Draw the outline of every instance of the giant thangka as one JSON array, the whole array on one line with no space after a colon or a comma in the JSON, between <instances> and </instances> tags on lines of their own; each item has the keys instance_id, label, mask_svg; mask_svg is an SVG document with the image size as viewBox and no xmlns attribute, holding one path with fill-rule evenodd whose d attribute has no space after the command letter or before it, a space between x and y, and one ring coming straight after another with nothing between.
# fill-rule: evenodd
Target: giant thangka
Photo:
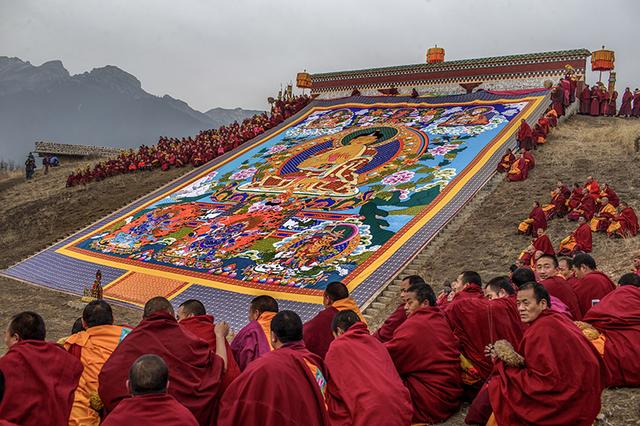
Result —
<instances>
[{"instance_id":1,"label":"giant thangka","mask_svg":"<svg viewBox=\"0 0 640 426\"><path fill-rule=\"evenodd\" d=\"M429 99L357 98L313 104L282 127L123 210L5 272L29 282L76 293L91 282L97 268L103 270L105 297L140 306L150 297L161 294L177 302L194 297L204 301L211 312L238 325L244 324L248 302L255 295L270 294L307 317L320 308L323 289L332 281L344 282L360 304L366 301L401 269L486 181L522 119L529 117L548 93L539 92L529 96L501 96L481 94Z\"/></svg>"}]
</instances>

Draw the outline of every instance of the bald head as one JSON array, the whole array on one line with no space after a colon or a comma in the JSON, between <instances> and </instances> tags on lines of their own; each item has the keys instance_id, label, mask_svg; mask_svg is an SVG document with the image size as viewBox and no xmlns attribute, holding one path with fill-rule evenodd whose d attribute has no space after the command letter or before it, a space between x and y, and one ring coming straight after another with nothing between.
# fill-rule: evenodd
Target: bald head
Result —
<instances>
[{"instance_id":1,"label":"bald head","mask_svg":"<svg viewBox=\"0 0 640 426\"><path fill-rule=\"evenodd\" d=\"M143 314L143 318L147 318L156 313L163 312L169 313L172 316L174 316L174 310L170 302L166 298L158 296L151 299L145 304Z\"/></svg>"},{"instance_id":2,"label":"bald head","mask_svg":"<svg viewBox=\"0 0 640 426\"><path fill-rule=\"evenodd\" d=\"M132 395L139 395L161 393L166 393L169 375L168 368L164 361L160 356L152 354L148 354L140 357L133 363L129 371L129 388Z\"/></svg>"}]
</instances>

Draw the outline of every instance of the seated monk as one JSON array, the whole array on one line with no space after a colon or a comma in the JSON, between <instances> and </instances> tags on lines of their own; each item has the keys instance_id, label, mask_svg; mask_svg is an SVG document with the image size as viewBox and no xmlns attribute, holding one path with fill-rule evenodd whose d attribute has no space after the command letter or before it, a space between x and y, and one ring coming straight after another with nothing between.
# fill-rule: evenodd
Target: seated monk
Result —
<instances>
[{"instance_id":1,"label":"seated monk","mask_svg":"<svg viewBox=\"0 0 640 426\"><path fill-rule=\"evenodd\" d=\"M387 342L392 338L395 331L406 319L405 304L404 296L408 288L413 285L420 284L426 284L422 277L416 275L412 275L404 278L401 282L400 287L401 287L400 294L401 302L396 309L385 321L373 335L375 337L381 342Z\"/></svg>"},{"instance_id":2,"label":"seated monk","mask_svg":"<svg viewBox=\"0 0 640 426\"><path fill-rule=\"evenodd\" d=\"M521 119L521 123L519 129L517 133L516 140L517 140L519 149L521 150L525 149L530 150L534 148L533 136L532 135L532 130L528 123L527 123L525 119Z\"/></svg>"},{"instance_id":3,"label":"seated monk","mask_svg":"<svg viewBox=\"0 0 640 426\"><path fill-rule=\"evenodd\" d=\"M0 419L23 426L67 425L74 398L74 393L78 384L83 368L79 360L55 343L45 341L46 335L45 323L40 315L34 312L22 312L12 317L5 332L5 343L9 350L0 359Z\"/></svg>"},{"instance_id":4,"label":"seated monk","mask_svg":"<svg viewBox=\"0 0 640 426\"><path fill-rule=\"evenodd\" d=\"M218 406L218 402L222 389L221 385L227 362L225 339L229 329L225 322L216 323L216 354L212 353L208 343L195 336L180 326L175 318L172 304L165 297L154 297L145 304L142 321L115 350L104 365L99 375L99 394L107 413L112 412L123 399L130 397L125 385L129 368L139 357L152 351L163 358L167 364L170 372L169 394L186 407L194 416L200 425L208 425L214 421Z\"/></svg>"},{"instance_id":5,"label":"seated monk","mask_svg":"<svg viewBox=\"0 0 640 426\"><path fill-rule=\"evenodd\" d=\"M471 271L463 271L451 284L451 291L447 293L444 289L438 296L436 304L439 306L446 306L452 303L462 300L478 298L483 298L482 285L481 277L477 272Z\"/></svg>"},{"instance_id":6,"label":"seated monk","mask_svg":"<svg viewBox=\"0 0 640 426\"><path fill-rule=\"evenodd\" d=\"M559 272L569 283L575 291L575 286L579 281L575 276L573 268L573 259L568 257L558 257L558 268Z\"/></svg>"},{"instance_id":7,"label":"seated monk","mask_svg":"<svg viewBox=\"0 0 640 426\"><path fill-rule=\"evenodd\" d=\"M501 173L505 173L509 171L511 167L511 166L516 159L516 158L511 149L509 148L508 148L505 154L502 158L500 162L497 167L497 171Z\"/></svg>"},{"instance_id":8,"label":"seated monk","mask_svg":"<svg viewBox=\"0 0 640 426\"><path fill-rule=\"evenodd\" d=\"M634 210L625 202L621 202L620 205L621 211L612 221L607 230L608 236L615 236L623 238L631 237L637 235L640 229L637 216Z\"/></svg>"},{"instance_id":9,"label":"seated monk","mask_svg":"<svg viewBox=\"0 0 640 426\"><path fill-rule=\"evenodd\" d=\"M328 284L324 292L323 299L323 304L326 308L322 311L304 325L304 339L306 347L309 351L318 355L323 359L333 338L331 328L331 324L335 315L340 311L345 310L352 310L359 314L362 321L366 323L357 305L353 299L349 297L349 293L347 288L343 283L337 282L333 282Z\"/></svg>"},{"instance_id":10,"label":"seated monk","mask_svg":"<svg viewBox=\"0 0 640 426\"><path fill-rule=\"evenodd\" d=\"M537 235L538 229L547 230L547 223L546 216L544 210L540 207L540 203L537 201L535 201L527 219L520 223L518 227L518 231L526 235Z\"/></svg>"},{"instance_id":11,"label":"seated monk","mask_svg":"<svg viewBox=\"0 0 640 426\"><path fill-rule=\"evenodd\" d=\"M354 311L346 310L338 313L334 318L332 327L335 338L326 354L325 363L328 372L327 395L328 412L331 425L359 426L377 425L383 417L387 426L404 426L411 423L413 412L409 391L404 385L385 346L369 333L367 326L359 320L358 316Z\"/></svg>"},{"instance_id":12,"label":"seated monk","mask_svg":"<svg viewBox=\"0 0 640 426\"><path fill-rule=\"evenodd\" d=\"M597 270L597 266L593 257L585 253L578 253L573 259L573 268L575 275L578 280L573 286L574 291L577 296L580 308L583 316L596 304L609 293L615 290L616 286L608 276L602 272Z\"/></svg>"},{"instance_id":13,"label":"seated monk","mask_svg":"<svg viewBox=\"0 0 640 426\"><path fill-rule=\"evenodd\" d=\"M231 344L231 349L241 371L245 370L249 364L263 355L273 350L271 343L271 321L278 312L279 309L277 301L271 296L264 295L255 297L250 303L248 317L250 322L237 333Z\"/></svg>"},{"instance_id":14,"label":"seated monk","mask_svg":"<svg viewBox=\"0 0 640 426\"><path fill-rule=\"evenodd\" d=\"M587 180L585 182L584 187L589 194L595 199L599 196L600 192L600 188L598 182L592 176L588 176Z\"/></svg>"},{"instance_id":15,"label":"seated monk","mask_svg":"<svg viewBox=\"0 0 640 426\"><path fill-rule=\"evenodd\" d=\"M555 255L555 251L553 245L543 229L539 228L537 232L537 238L533 240L532 245L536 250L548 255Z\"/></svg>"},{"instance_id":16,"label":"seated monk","mask_svg":"<svg viewBox=\"0 0 640 426\"><path fill-rule=\"evenodd\" d=\"M527 164L528 168L528 170L533 170L535 167L535 159L533 155L530 150L524 149L522 153L522 155L524 158Z\"/></svg>"},{"instance_id":17,"label":"seated monk","mask_svg":"<svg viewBox=\"0 0 640 426\"><path fill-rule=\"evenodd\" d=\"M551 126L548 119L545 114L544 116L542 116L538 119L537 124L540 125L545 134L546 137L550 131Z\"/></svg>"},{"instance_id":18,"label":"seated monk","mask_svg":"<svg viewBox=\"0 0 640 426\"><path fill-rule=\"evenodd\" d=\"M329 424L325 403L326 371L322 359L305 348L303 337L303 326L299 316L293 311L283 310L274 316L271 323L271 343L274 349L252 362L230 386L222 397L217 426L236 426L253 425L270 426L293 425L324 426Z\"/></svg>"},{"instance_id":19,"label":"seated monk","mask_svg":"<svg viewBox=\"0 0 640 426\"><path fill-rule=\"evenodd\" d=\"M206 309L200 300L190 299L183 302L178 308L176 314L176 318L180 326L194 335L207 342L212 352L216 353L217 341L217 337L215 333L214 317L206 314ZM222 385L223 391L240 373L240 369L235 359L232 355L230 346L226 339L224 341L226 347L227 357L227 366Z\"/></svg>"},{"instance_id":20,"label":"seated monk","mask_svg":"<svg viewBox=\"0 0 640 426\"><path fill-rule=\"evenodd\" d=\"M590 227L585 218L581 216L578 221L578 227L572 233L572 234L561 241L559 246L558 255L573 256L575 253L580 252L590 253L592 250L592 232Z\"/></svg>"},{"instance_id":21,"label":"seated monk","mask_svg":"<svg viewBox=\"0 0 640 426\"><path fill-rule=\"evenodd\" d=\"M528 163L523 154L520 155L512 164L506 176L507 180L513 182L526 180L528 177L529 167Z\"/></svg>"},{"instance_id":22,"label":"seated monk","mask_svg":"<svg viewBox=\"0 0 640 426\"><path fill-rule=\"evenodd\" d=\"M516 268L524 267L531 268L535 267L535 255L537 251L531 243L527 248L520 253L516 262Z\"/></svg>"},{"instance_id":23,"label":"seated monk","mask_svg":"<svg viewBox=\"0 0 640 426\"><path fill-rule=\"evenodd\" d=\"M556 297L568 307L570 313L574 320L582 320L582 312L578 297L572 287L563 276L559 273L558 266L558 262L556 257L552 255L543 255L536 261L536 270L540 279L540 284L543 285L550 295Z\"/></svg>"},{"instance_id":24,"label":"seated monk","mask_svg":"<svg viewBox=\"0 0 640 426\"><path fill-rule=\"evenodd\" d=\"M550 127L557 127L558 121L558 115L554 108L549 108L545 115L549 122Z\"/></svg>"},{"instance_id":25,"label":"seated monk","mask_svg":"<svg viewBox=\"0 0 640 426\"><path fill-rule=\"evenodd\" d=\"M198 422L190 411L168 393L169 377L169 370L165 362L160 356L153 354L141 355L129 368L127 384L131 397L123 400L109 415L101 425L106 426L118 426L127 424L140 425L187 426L198 426Z\"/></svg>"},{"instance_id":26,"label":"seated monk","mask_svg":"<svg viewBox=\"0 0 640 426\"><path fill-rule=\"evenodd\" d=\"M640 276L633 273L627 273L620 278L619 283L620 287L606 295L597 305L593 306L585 316L584 321L595 327L602 337L593 335L592 343L599 344L603 356L605 367L609 374L608 387L635 387L640 386Z\"/></svg>"},{"instance_id":27,"label":"seated monk","mask_svg":"<svg viewBox=\"0 0 640 426\"><path fill-rule=\"evenodd\" d=\"M516 352L507 342L501 342L489 349L496 362L494 374L488 384L489 399L493 410L493 421L499 425L592 425L600 410L600 398L605 383L605 374L601 371L603 364L601 357L582 335L579 329L566 317L550 310L550 297L544 286L532 282L522 286L518 291L517 304L521 320L529 325Z\"/></svg>"},{"instance_id":28,"label":"seated monk","mask_svg":"<svg viewBox=\"0 0 640 426\"><path fill-rule=\"evenodd\" d=\"M547 133L542 126L538 123L536 123L532 131L532 137L534 144L534 149L537 149L537 146L543 145L546 143L546 139Z\"/></svg>"},{"instance_id":29,"label":"seated monk","mask_svg":"<svg viewBox=\"0 0 640 426\"><path fill-rule=\"evenodd\" d=\"M589 222L595 213L595 201L591 194L585 191L585 193L582 198L579 206L570 211L566 218L569 220L576 221L580 217L584 217Z\"/></svg>"},{"instance_id":30,"label":"seated monk","mask_svg":"<svg viewBox=\"0 0 640 426\"><path fill-rule=\"evenodd\" d=\"M534 274L535 267L535 263L533 269L529 268L519 268L511 273L511 280L516 289L530 282L537 282L536 272ZM551 302L551 309L554 311L562 314L573 320L573 316L566 304L556 297L552 295L550 296Z\"/></svg>"},{"instance_id":31,"label":"seated monk","mask_svg":"<svg viewBox=\"0 0 640 426\"><path fill-rule=\"evenodd\" d=\"M551 193L551 199L550 203L542 207L548 220L554 217L564 217L568 213L567 200L571 193L567 187L559 180L555 189Z\"/></svg>"},{"instance_id":32,"label":"seated monk","mask_svg":"<svg viewBox=\"0 0 640 426\"><path fill-rule=\"evenodd\" d=\"M590 222L590 227L593 232L606 232L610 225L617 215L617 211L615 207L609 202L607 197L603 197L602 202L603 204L601 208L593 217Z\"/></svg>"},{"instance_id":33,"label":"seated monk","mask_svg":"<svg viewBox=\"0 0 640 426\"><path fill-rule=\"evenodd\" d=\"M87 304L83 311L81 319L82 330L66 338L62 343L65 349L81 361L84 368L76 390L69 420L69 425L100 425L99 407L92 406L91 401L98 395L98 375L103 365L116 348L132 329L126 327L113 325L113 316L111 307L105 300L96 300Z\"/></svg>"},{"instance_id":34,"label":"seated monk","mask_svg":"<svg viewBox=\"0 0 640 426\"><path fill-rule=\"evenodd\" d=\"M602 202L602 198L607 197L609 202L615 207L619 207L620 203L620 199L614 189L606 183L604 183L598 200L599 204L607 204Z\"/></svg>"},{"instance_id":35,"label":"seated monk","mask_svg":"<svg viewBox=\"0 0 640 426\"><path fill-rule=\"evenodd\" d=\"M491 299L484 297L483 298L471 299L466 300L462 303L454 303L446 310L445 314L453 332L459 343L463 385L467 398L472 399L489 376L493 368L493 362L486 357L485 350L486 346L500 339L505 339L517 346L522 336L521 324L514 300L508 297ZM507 277L504 277L508 285L508 289L502 289L499 284L493 283L494 288L499 287L497 291L503 291L510 295L515 293Z\"/></svg>"},{"instance_id":36,"label":"seated monk","mask_svg":"<svg viewBox=\"0 0 640 426\"><path fill-rule=\"evenodd\" d=\"M581 201L584 196L584 191L582 187L578 183L574 183L573 189L569 198L567 202L567 206L569 210L573 210L579 206Z\"/></svg>"},{"instance_id":37,"label":"seated monk","mask_svg":"<svg viewBox=\"0 0 640 426\"><path fill-rule=\"evenodd\" d=\"M443 313L435 305L435 296L430 286L418 284L410 287L405 294L406 301L407 319L396 331L392 339L384 343L405 385L409 390L414 411L413 422L439 423L444 421L459 410L462 394L460 355L456 340Z\"/></svg>"}]
</instances>

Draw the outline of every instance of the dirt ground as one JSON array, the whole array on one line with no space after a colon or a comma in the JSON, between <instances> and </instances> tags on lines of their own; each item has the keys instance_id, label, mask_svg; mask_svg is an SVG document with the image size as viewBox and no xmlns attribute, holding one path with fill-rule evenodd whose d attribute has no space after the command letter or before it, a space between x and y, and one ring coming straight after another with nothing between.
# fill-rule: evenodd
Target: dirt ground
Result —
<instances>
[{"instance_id":1,"label":"dirt ground","mask_svg":"<svg viewBox=\"0 0 640 426\"><path fill-rule=\"evenodd\" d=\"M463 211L464 222L455 234L447 238L421 272L437 289L444 280L451 280L463 269L475 269L486 279L505 274L518 253L529 244L529 239L516 233L517 224L528 215L534 199L546 203L557 179L571 183L575 181L581 182L590 175L613 186L622 198L640 212L640 155L634 151L634 141L640 134L640 121L605 118L574 117L553 132L547 145L534 153L538 163L527 181L518 183L501 182L488 198L472 211ZM68 189L64 187L67 174L80 164L74 163L55 169L46 177L39 170L34 181L26 182L22 179L0 179L0 268L5 268L86 226L181 175L191 169L173 169L167 172L157 171L121 176L79 187ZM56 340L68 334L74 321L82 312L77 306L78 297L24 284L10 279L0 278L0 327L4 327L13 313L31 309L42 314L46 321L48 339ZM616 279L630 269L633 255L640 253L640 238L625 240L610 240L601 235L594 235L594 255L600 268ZM640 389L615 389L604 392L600 425L619 425L640 424ZM555 220L550 223L548 234L555 245L575 228L575 223L568 223L564 220ZM140 321L141 311L114 305L114 313L118 322L134 325ZM462 426L465 409L444 424ZM397 302L391 302L388 309L395 308ZM6 350L0 341L0 354Z\"/></svg>"}]
</instances>

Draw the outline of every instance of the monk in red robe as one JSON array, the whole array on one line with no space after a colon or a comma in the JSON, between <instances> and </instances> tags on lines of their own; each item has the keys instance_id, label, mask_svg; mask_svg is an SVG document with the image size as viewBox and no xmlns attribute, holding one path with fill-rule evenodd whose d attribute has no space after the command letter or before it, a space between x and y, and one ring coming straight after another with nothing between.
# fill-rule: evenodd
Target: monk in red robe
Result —
<instances>
[{"instance_id":1,"label":"monk in red robe","mask_svg":"<svg viewBox=\"0 0 640 426\"><path fill-rule=\"evenodd\" d=\"M539 284L543 285L550 295L556 297L565 304L574 320L582 320L582 315L579 300L573 288L560 273L558 269L558 262L556 257L552 255L543 255L536 261L536 271L541 280Z\"/></svg>"},{"instance_id":2,"label":"monk in red robe","mask_svg":"<svg viewBox=\"0 0 640 426\"><path fill-rule=\"evenodd\" d=\"M563 276L572 287L573 289L578 284L579 280L575 276L573 266L573 262L572 258L566 257L558 257L558 269L559 273Z\"/></svg>"},{"instance_id":3,"label":"monk in red robe","mask_svg":"<svg viewBox=\"0 0 640 426\"><path fill-rule=\"evenodd\" d=\"M632 109L632 117L640 117L640 90L636 89L634 92L633 102Z\"/></svg>"},{"instance_id":4,"label":"monk in red robe","mask_svg":"<svg viewBox=\"0 0 640 426\"><path fill-rule=\"evenodd\" d=\"M474 271L464 271L457 276L456 280L451 283L450 292L445 289L438 294L436 305L444 307L450 304L462 300L478 298L483 298L482 285L482 281L480 275Z\"/></svg>"},{"instance_id":5,"label":"monk in red robe","mask_svg":"<svg viewBox=\"0 0 640 426\"><path fill-rule=\"evenodd\" d=\"M580 308L583 315L586 315L588 311L604 297L616 288L612 280L605 274L597 270L597 266L593 257L585 253L579 253L573 259L573 267L576 278L579 280L577 284L573 286L575 292L578 298Z\"/></svg>"},{"instance_id":6,"label":"monk in red robe","mask_svg":"<svg viewBox=\"0 0 640 426\"><path fill-rule=\"evenodd\" d=\"M579 206L581 201L584 196L584 191L582 187L577 183L574 183L573 189L570 196L568 202L567 200L567 205L570 210L572 210L578 207Z\"/></svg>"},{"instance_id":7,"label":"monk in red robe","mask_svg":"<svg viewBox=\"0 0 640 426\"><path fill-rule=\"evenodd\" d=\"M534 148L533 134L531 128L524 118L522 120L519 129L517 133L516 139L518 143L518 147L522 150L525 149L530 150Z\"/></svg>"},{"instance_id":8,"label":"monk in red robe","mask_svg":"<svg viewBox=\"0 0 640 426\"><path fill-rule=\"evenodd\" d=\"M592 425L600 410L600 399L606 380L601 357L573 323L563 315L551 311L549 294L543 286L535 283L523 285L518 292L517 304L521 320L529 324L516 351L507 344L494 345L491 352L496 361L494 375L488 384L489 396L497 425L516 425L533 424L541 426L550 425Z\"/></svg>"},{"instance_id":9,"label":"monk in red robe","mask_svg":"<svg viewBox=\"0 0 640 426\"><path fill-rule=\"evenodd\" d=\"M415 275L407 276L401 281L400 288L400 294L401 302L396 309L385 321L373 335L375 337L381 342L386 342L391 340L396 329L406 320L405 303L404 297L407 289L411 286L417 284L426 284L422 277Z\"/></svg>"},{"instance_id":10,"label":"monk in red robe","mask_svg":"<svg viewBox=\"0 0 640 426\"><path fill-rule=\"evenodd\" d=\"M558 123L558 115L556 111L551 107L549 107L546 112L545 116L549 122L550 127L553 128L557 127Z\"/></svg>"},{"instance_id":11,"label":"monk in red robe","mask_svg":"<svg viewBox=\"0 0 640 426\"><path fill-rule=\"evenodd\" d=\"M596 85L594 85L591 90L591 97L590 112L589 112L591 116L598 116L601 114L600 107L602 95L600 87Z\"/></svg>"},{"instance_id":12,"label":"monk in red robe","mask_svg":"<svg viewBox=\"0 0 640 426\"><path fill-rule=\"evenodd\" d=\"M624 92L622 97L620 109L618 113L618 117L628 117L632 115L632 105L631 105L633 98L633 93L631 92L629 87L627 87Z\"/></svg>"},{"instance_id":13,"label":"monk in red robe","mask_svg":"<svg viewBox=\"0 0 640 426\"><path fill-rule=\"evenodd\" d=\"M234 356L241 370L244 371L250 363L272 350L271 341L271 321L278 312L279 309L277 301L271 296L264 295L254 298L250 303L248 317L250 322L238 332L231 343L231 347Z\"/></svg>"},{"instance_id":14,"label":"monk in red robe","mask_svg":"<svg viewBox=\"0 0 640 426\"><path fill-rule=\"evenodd\" d=\"M620 198L612 187L606 183L604 183L601 190L598 201L601 205L602 203L601 199L605 197L607 198L609 203L611 203L615 208L619 207L620 203Z\"/></svg>"},{"instance_id":15,"label":"monk in red robe","mask_svg":"<svg viewBox=\"0 0 640 426\"><path fill-rule=\"evenodd\" d=\"M598 198L601 191L600 188L598 181L591 176L589 176L585 182L584 186L586 190L590 195L596 199Z\"/></svg>"},{"instance_id":16,"label":"monk in red robe","mask_svg":"<svg viewBox=\"0 0 640 426\"><path fill-rule=\"evenodd\" d=\"M547 223L546 216L544 211L541 207L539 202L535 201L527 219L519 224L518 231L526 235L537 235L538 229L547 230Z\"/></svg>"},{"instance_id":17,"label":"monk in red robe","mask_svg":"<svg viewBox=\"0 0 640 426\"><path fill-rule=\"evenodd\" d=\"M546 139L547 133L542 126L538 123L537 122L532 130L533 149L537 149L538 146L543 145L546 143Z\"/></svg>"},{"instance_id":18,"label":"monk in red robe","mask_svg":"<svg viewBox=\"0 0 640 426\"><path fill-rule=\"evenodd\" d=\"M551 128L550 123L547 117L543 116L538 119L537 124L540 125L544 133L545 137L547 136L550 131Z\"/></svg>"},{"instance_id":19,"label":"monk in red robe","mask_svg":"<svg viewBox=\"0 0 640 426\"><path fill-rule=\"evenodd\" d=\"M508 172L511 167L512 163L517 159L510 148L508 148L505 154L502 158L500 162L497 167L497 171L501 173L505 173Z\"/></svg>"},{"instance_id":20,"label":"monk in red robe","mask_svg":"<svg viewBox=\"0 0 640 426\"><path fill-rule=\"evenodd\" d=\"M555 255L555 250L551 241L548 236L542 228L539 228L537 232L537 238L534 239L532 243L533 246L536 250L548 255Z\"/></svg>"},{"instance_id":21,"label":"monk in red robe","mask_svg":"<svg viewBox=\"0 0 640 426\"><path fill-rule=\"evenodd\" d=\"M580 217L584 217L588 222L592 219L595 213L595 201L591 194L585 191L585 192L579 206L575 208L567 215L567 220L577 221Z\"/></svg>"},{"instance_id":22,"label":"monk in red robe","mask_svg":"<svg viewBox=\"0 0 640 426\"><path fill-rule=\"evenodd\" d=\"M353 299L349 297L349 293L347 288L343 283L337 282L331 282L326 288L323 297L323 304L326 308L318 314L304 325L304 335L305 345L309 351L318 355L323 359L333 338L331 327L332 320L338 312L344 310L352 310L358 313L362 321L366 323L357 305Z\"/></svg>"},{"instance_id":23,"label":"monk in red robe","mask_svg":"<svg viewBox=\"0 0 640 426\"><path fill-rule=\"evenodd\" d=\"M591 91L588 85L585 84L582 92L580 96L580 105L579 114L587 115L590 113L591 97Z\"/></svg>"},{"instance_id":24,"label":"monk in red robe","mask_svg":"<svg viewBox=\"0 0 640 426\"><path fill-rule=\"evenodd\" d=\"M561 241L559 247L558 254L563 255L571 256L577 252L581 252L590 253L592 250L592 232L590 227L585 218L582 215L578 220L578 226L576 230L574 230L572 234Z\"/></svg>"},{"instance_id":25,"label":"monk in red robe","mask_svg":"<svg viewBox=\"0 0 640 426\"><path fill-rule=\"evenodd\" d=\"M513 182L526 180L528 177L529 167L529 163L526 159L522 153L516 160L516 161L512 163L511 167L506 176L507 180Z\"/></svg>"},{"instance_id":26,"label":"monk in red robe","mask_svg":"<svg viewBox=\"0 0 640 426\"><path fill-rule=\"evenodd\" d=\"M558 116L564 115L564 95L562 87L558 85L553 88L550 95L551 99L553 108L556 112Z\"/></svg>"},{"instance_id":27,"label":"monk in red robe","mask_svg":"<svg viewBox=\"0 0 640 426\"><path fill-rule=\"evenodd\" d=\"M607 197L602 197L602 205L599 211L596 213L594 215L590 222L590 226L593 232L606 232L610 225L617 215L617 209L609 202Z\"/></svg>"},{"instance_id":28,"label":"monk in red robe","mask_svg":"<svg viewBox=\"0 0 640 426\"><path fill-rule=\"evenodd\" d=\"M384 343L405 385L409 390L414 410L413 422L438 423L444 421L459 410L462 394L460 355L456 340L443 313L435 305L435 295L429 285L413 285L406 292L407 320L397 329L392 339Z\"/></svg>"},{"instance_id":29,"label":"monk in red robe","mask_svg":"<svg viewBox=\"0 0 640 426\"><path fill-rule=\"evenodd\" d=\"M79 381L83 368L79 360L54 343L45 341L46 335L45 324L41 316L34 312L22 312L12 317L5 333L5 343L8 348L7 353L0 358L0 376L3 380L3 394L0 398L0 419L24 426L59 425L67 425L74 398L74 393Z\"/></svg>"},{"instance_id":30,"label":"monk in red robe","mask_svg":"<svg viewBox=\"0 0 640 426\"><path fill-rule=\"evenodd\" d=\"M616 116L618 92L614 90L610 95L609 101L607 107L607 116Z\"/></svg>"},{"instance_id":31,"label":"monk in red robe","mask_svg":"<svg viewBox=\"0 0 640 426\"><path fill-rule=\"evenodd\" d=\"M620 205L621 211L612 221L607 230L608 236L616 236L624 238L632 237L637 235L640 229L640 227L636 213L627 203L621 201Z\"/></svg>"},{"instance_id":32,"label":"monk in red robe","mask_svg":"<svg viewBox=\"0 0 640 426\"><path fill-rule=\"evenodd\" d=\"M167 365L159 355L148 354L140 357L133 363L128 373L128 388L132 397L123 400L109 415L101 425L106 426L118 426L128 424L144 426L160 425L167 426L197 426L198 422L190 411L167 392L169 377L169 371Z\"/></svg>"},{"instance_id":33,"label":"monk in red robe","mask_svg":"<svg viewBox=\"0 0 640 426\"><path fill-rule=\"evenodd\" d=\"M355 312L347 310L338 313L334 318L332 326L335 337L326 355L325 362L329 377L327 388L327 403L331 426L366 426L378 423L383 417L387 426L404 426L410 424L413 414L409 391L404 385L385 346L369 333L367 326L361 322Z\"/></svg>"},{"instance_id":34,"label":"monk in red robe","mask_svg":"<svg viewBox=\"0 0 640 426\"><path fill-rule=\"evenodd\" d=\"M568 213L567 200L567 192L570 196L571 193L566 186L561 183L563 182L558 182L558 187L551 192L551 198L550 203L542 207L545 213L547 220L551 219L554 217L564 217Z\"/></svg>"},{"instance_id":35,"label":"monk in red robe","mask_svg":"<svg viewBox=\"0 0 640 426\"><path fill-rule=\"evenodd\" d=\"M145 304L142 321L117 348L104 365L99 376L99 394L107 412L112 412L122 400L130 396L125 385L129 368L140 356L152 352L162 357L168 365L170 373L169 393L192 413L200 425L209 425L214 421L222 388L222 382L227 360L225 340L229 329L227 323L221 322L215 325L216 337L216 354L212 353L207 343L181 327L175 319L172 306L168 300L163 297L154 297Z\"/></svg>"},{"instance_id":36,"label":"monk in red robe","mask_svg":"<svg viewBox=\"0 0 640 426\"><path fill-rule=\"evenodd\" d=\"M252 425L271 426L292 425L329 426L329 421L325 401L326 382L327 373L322 359L305 348L303 337L303 326L299 316L293 311L284 310L275 315L271 323L271 343L275 350L265 354L251 363L226 391L221 401L217 426L239 426Z\"/></svg>"},{"instance_id":37,"label":"monk in red robe","mask_svg":"<svg viewBox=\"0 0 640 426\"><path fill-rule=\"evenodd\" d=\"M611 387L627 386L640 387L640 277L631 272L622 276L619 281L620 287L606 295L599 303L590 309L584 320L596 328L603 336L604 344L603 353L604 363L610 377L607 385Z\"/></svg>"},{"instance_id":38,"label":"monk in red robe","mask_svg":"<svg viewBox=\"0 0 640 426\"><path fill-rule=\"evenodd\" d=\"M214 317L206 314L206 309L200 300L190 299L183 302L177 310L176 317L181 327L208 343L210 349L215 353L217 345L217 337L215 333ZM240 373L240 369L235 359L232 355L230 346L225 338L224 343L226 347L227 357L227 369L223 379L222 386L223 392Z\"/></svg>"}]
</instances>

